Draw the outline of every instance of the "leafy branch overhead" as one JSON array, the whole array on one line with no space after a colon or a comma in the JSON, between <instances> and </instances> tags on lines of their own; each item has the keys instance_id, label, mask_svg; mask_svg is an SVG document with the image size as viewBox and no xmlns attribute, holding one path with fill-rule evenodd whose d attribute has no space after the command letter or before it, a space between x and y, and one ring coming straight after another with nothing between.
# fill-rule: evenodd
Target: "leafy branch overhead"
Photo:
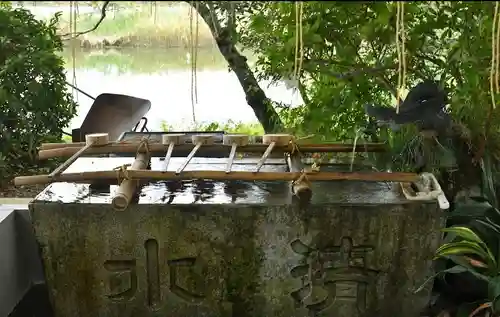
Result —
<instances>
[{"instance_id":1,"label":"leafy branch overhead","mask_svg":"<svg viewBox=\"0 0 500 317\"><path fill-rule=\"evenodd\" d=\"M271 102L256 83L261 79L277 81L290 78L296 57L297 23L294 3L286 2L206 1L186 2L198 12L211 31L222 54L236 73L247 96L247 101L267 131L283 129L283 119L296 130L321 135L325 138L338 140L355 138L357 131L368 123L362 107L368 102L393 107L398 73L398 61L396 51L396 7L392 2L365 2L353 3L321 1L303 3L302 29L303 47L303 65L298 89L307 106L299 109L281 109L278 115ZM485 2L471 4L466 2L412 2L405 5L406 60L408 67L408 88L425 79L439 80L451 93L450 110L456 121L466 125L472 133L472 139L483 132L487 114L482 109L489 103L487 78L492 46L487 35L491 32L493 3ZM243 46L258 57L255 67L250 68L241 50ZM94 27L76 34L85 34L97 28L104 18L108 0L101 3L101 17ZM499 122L497 111L492 118L492 122ZM497 137L493 135L488 138L495 145Z\"/></svg>"}]
</instances>

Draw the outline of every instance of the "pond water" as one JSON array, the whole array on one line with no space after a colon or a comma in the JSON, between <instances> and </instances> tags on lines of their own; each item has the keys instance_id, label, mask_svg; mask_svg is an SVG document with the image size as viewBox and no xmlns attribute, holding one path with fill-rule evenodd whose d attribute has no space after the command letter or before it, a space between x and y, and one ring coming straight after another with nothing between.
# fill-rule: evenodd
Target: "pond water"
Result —
<instances>
[{"instance_id":1,"label":"pond water","mask_svg":"<svg viewBox=\"0 0 500 317\"><path fill-rule=\"evenodd\" d=\"M102 93L119 93L147 99L153 103L147 116L149 121L148 125L151 129L159 130L163 122L178 129L188 129L193 126L191 91L192 68L190 62L189 48L154 49L150 48L139 48L137 49L79 50L74 52L68 48L63 54L66 64L68 82L72 84L75 77L77 87L95 97ZM247 105L244 93L234 73L229 71L226 62L216 48L199 48L196 73L197 81L197 102L194 107L196 123L237 121L249 123L257 121L252 109ZM272 100L294 105L302 103L300 96L291 89L287 89L283 82L269 86L269 82L261 82L260 85ZM78 92L72 91L79 105L77 116L71 121L70 128L78 128L84 120L93 100ZM253 56L248 56L250 61L255 60Z\"/></svg>"}]
</instances>

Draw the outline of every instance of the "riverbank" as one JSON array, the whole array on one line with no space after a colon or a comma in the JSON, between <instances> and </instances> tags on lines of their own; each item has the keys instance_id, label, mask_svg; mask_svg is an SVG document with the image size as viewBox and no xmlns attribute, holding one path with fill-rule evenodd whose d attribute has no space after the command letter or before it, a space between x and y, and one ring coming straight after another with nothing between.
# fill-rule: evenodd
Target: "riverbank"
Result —
<instances>
[{"instance_id":1,"label":"riverbank","mask_svg":"<svg viewBox=\"0 0 500 317\"><path fill-rule=\"evenodd\" d=\"M129 47L155 47L162 48L183 47L187 48L192 46L191 40L197 39L197 46L203 48L214 47L215 43L208 27L201 18L198 18L198 32L196 37L196 13L191 20L190 15L191 6L184 3L177 3L166 5L159 5L153 6L145 3L111 8L106 17L96 30L80 36L72 41L65 41L65 45L73 45L84 48ZM82 32L91 29L97 24L101 16L100 10L94 9L76 15L76 32ZM62 35L74 33L75 26L70 17L70 10L62 14L59 24L59 33Z\"/></svg>"},{"instance_id":2,"label":"riverbank","mask_svg":"<svg viewBox=\"0 0 500 317\"><path fill-rule=\"evenodd\" d=\"M137 48L131 47L101 48L77 48L74 50L67 46L61 54L68 68L85 69L107 73L117 71L121 73L155 73L167 71L191 71L191 51L189 48L179 47L172 48L150 47ZM197 51L196 67L198 71L227 69L227 63L217 48L207 48L201 47ZM247 58L253 63L256 58L248 53Z\"/></svg>"}]
</instances>

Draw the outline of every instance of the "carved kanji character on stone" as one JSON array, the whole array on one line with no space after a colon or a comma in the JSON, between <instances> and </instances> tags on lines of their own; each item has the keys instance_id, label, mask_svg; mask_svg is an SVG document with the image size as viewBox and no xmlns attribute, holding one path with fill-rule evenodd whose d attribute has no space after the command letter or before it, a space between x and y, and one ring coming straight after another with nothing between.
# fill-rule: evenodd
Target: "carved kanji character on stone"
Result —
<instances>
[{"instance_id":1,"label":"carved kanji character on stone","mask_svg":"<svg viewBox=\"0 0 500 317\"><path fill-rule=\"evenodd\" d=\"M174 260L169 260L168 262L170 277L170 289L174 294L183 299L189 302L197 303L202 301L205 296L193 290L189 290L179 285L179 276L181 273L181 269L183 268L189 276L185 276L189 279L199 283L203 278L194 272L193 268L197 259L193 257L194 258L186 258Z\"/></svg>"},{"instance_id":2,"label":"carved kanji character on stone","mask_svg":"<svg viewBox=\"0 0 500 317\"><path fill-rule=\"evenodd\" d=\"M104 268L111 273L109 278L110 294L107 295L110 300L117 301L126 301L131 299L135 294L137 290L137 280L136 265L135 260L109 260L104 263Z\"/></svg>"},{"instance_id":3,"label":"carved kanji character on stone","mask_svg":"<svg viewBox=\"0 0 500 317\"><path fill-rule=\"evenodd\" d=\"M317 314L322 313L329 315L354 317L360 315L366 308L366 297L367 287L372 284L377 272L365 267L365 261L366 253L374 249L370 246L354 246L351 237L342 237L340 245L322 248L320 249L306 245L298 239L291 242L291 247L295 252L304 256L307 260L307 264L297 266L291 270L292 277L301 277L303 281L303 287L291 293L296 303L303 306Z\"/></svg>"}]
</instances>

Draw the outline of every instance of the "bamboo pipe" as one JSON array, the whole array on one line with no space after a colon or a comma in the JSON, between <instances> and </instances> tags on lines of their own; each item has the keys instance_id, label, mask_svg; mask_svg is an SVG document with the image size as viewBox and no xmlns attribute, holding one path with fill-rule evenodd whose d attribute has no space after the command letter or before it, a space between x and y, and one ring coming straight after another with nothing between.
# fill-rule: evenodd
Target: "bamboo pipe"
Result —
<instances>
[{"instance_id":1,"label":"bamboo pipe","mask_svg":"<svg viewBox=\"0 0 500 317\"><path fill-rule=\"evenodd\" d=\"M229 134L223 136L223 144L226 145L231 145L231 150L226 167L226 173L230 173L236 152L238 146L243 146L248 145L249 141L249 137L248 135L236 134Z\"/></svg>"},{"instance_id":2,"label":"bamboo pipe","mask_svg":"<svg viewBox=\"0 0 500 317\"><path fill-rule=\"evenodd\" d=\"M197 145L195 145L195 146L189 154L186 159L181 166L177 169L176 174L180 174L186 167L194 156L198 150L203 144L212 145L213 145L215 141L213 136L211 135L193 135L192 138L192 143Z\"/></svg>"},{"instance_id":3,"label":"bamboo pipe","mask_svg":"<svg viewBox=\"0 0 500 317\"><path fill-rule=\"evenodd\" d=\"M131 179L124 179L121 183L111 203L114 209L118 211L122 211L126 209L137 190L139 180ZM131 171L142 170L146 169L149 163L150 155L146 153L138 153L133 163L129 169L126 170L127 174Z\"/></svg>"},{"instance_id":4,"label":"bamboo pipe","mask_svg":"<svg viewBox=\"0 0 500 317\"><path fill-rule=\"evenodd\" d=\"M170 159L175 145L181 144L184 143L185 134L164 134L162 137L162 141L163 145L168 144L168 148L164 161L164 170L167 171Z\"/></svg>"},{"instance_id":5,"label":"bamboo pipe","mask_svg":"<svg viewBox=\"0 0 500 317\"><path fill-rule=\"evenodd\" d=\"M246 171L234 171L230 173L223 171L186 171L180 174L174 172L143 170L128 170L127 173L130 178L155 181L174 180L206 179L219 180L268 181L294 181L303 173L293 172L265 172L257 173ZM321 181L344 180L381 182L415 182L419 180L418 174L412 173L363 172L306 172L307 178L311 181ZM19 176L14 179L15 186L25 185L46 184L56 182L91 183L96 180L108 180L112 181L117 179L117 171L98 171L94 172L64 173L55 178L51 178L47 175Z\"/></svg>"},{"instance_id":6,"label":"bamboo pipe","mask_svg":"<svg viewBox=\"0 0 500 317\"><path fill-rule=\"evenodd\" d=\"M280 146L284 146L289 145L293 138L293 136L288 134L267 134L263 136L263 144L268 145L268 146L261 158L257 164L255 171L255 173L259 172L261 168L262 167L276 145Z\"/></svg>"},{"instance_id":7,"label":"bamboo pipe","mask_svg":"<svg viewBox=\"0 0 500 317\"><path fill-rule=\"evenodd\" d=\"M62 164L49 174L50 177L55 177L63 172L82 155L93 146L104 145L109 144L109 134L105 133L98 133L94 134L89 134L85 136L86 140L85 145L81 148L69 158Z\"/></svg>"},{"instance_id":8,"label":"bamboo pipe","mask_svg":"<svg viewBox=\"0 0 500 317\"><path fill-rule=\"evenodd\" d=\"M386 152L386 145L381 143L376 143L368 145L360 145L331 143L329 144L301 144L300 149L302 153L309 153L348 152L352 152L353 148L358 152ZM90 148L86 151L86 155L107 154L134 154L137 152L138 142L133 143L113 143L108 145ZM65 147L39 151L38 156L39 161L57 157L70 157L79 150L80 146L67 146ZM228 146L220 144L214 144L212 145L204 145L198 152L204 155L222 154L229 155L230 149ZM248 144L250 145L240 147L240 152L249 153L264 153L268 146L264 144ZM148 146L151 152L160 153L166 153L168 146L158 143L152 143ZM185 153L191 151L195 145L191 144L183 144L175 147L173 155L177 152ZM293 148L293 145L279 146L275 145L274 151L291 152Z\"/></svg>"}]
</instances>

